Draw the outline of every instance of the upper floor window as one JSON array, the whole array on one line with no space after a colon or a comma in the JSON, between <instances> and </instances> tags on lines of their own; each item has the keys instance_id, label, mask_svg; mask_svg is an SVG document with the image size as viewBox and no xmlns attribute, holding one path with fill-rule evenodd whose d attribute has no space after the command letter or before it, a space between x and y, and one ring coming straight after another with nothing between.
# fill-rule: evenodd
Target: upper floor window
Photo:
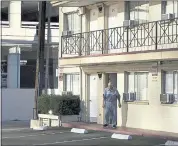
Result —
<instances>
[{"instance_id":1,"label":"upper floor window","mask_svg":"<svg viewBox=\"0 0 178 146\"><path fill-rule=\"evenodd\" d=\"M38 2L32 1L34 2L30 1L32 2L28 1L22 1L21 4L21 21L28 21L37 22L38 20Z\"/></svg>"},{"instance_id":2,"label":"upper floor window","mask_svg":"<svg viewBox=\"0 0 178 146\"><path fill-rule=\"evenodd\" d=\"M176 96L176 100L177 102L178 88L178 71L166 71L168 72L164 72L163 85L164 89L164 93L167 94L174 94L175 98Z\"/></svg>"},{"instance_id":3,"label":"upper floor window","mask_svg":"<svg viewBox=\"0 0 178 146\"><path fill-rule=\"evenodd\" d=\"M166 11L167 1L161 1L161 14L166 14Z\"/></svg>"},{"instance_id":4,"label":"upper floor window","mask_svg":"<svg viewBox=\"0 0 178 146\"><path fill-rule=\"evenodd\" d=\"M143 23L147 21L149 17L149 1L125 1L125 20L138 20L139 23Z\"/></svg>"},{"instance_id":5,"label":"upper floor window","mask_svg":"<svg viewBox=\"0 0 178 146\"><path fill-rule=\"evenodd\" d=\"M1 88L7 88L7 61L5 60L1 60Z\"/></svg>"},{"instance_id":6,"label":"upper floor window","mask_svg":"<svg viewBox=\"0 0 178 146\"><path fill-rule=\"evenodd\" d=\"M59 8L57 7L53 7L50 2L50 5L48 1L46 4L46 23L48 20L48 13L50 17L50 22L57 23L59 22Z\"/></svg>"},{"instance_id":7,"label":"upper floor window","mask_svg":"<svg viewBox=\"0 0 178 146\"><path fill-rule=\"evenodd\" d=\"M79 33L80 31L80 19L78 18L80 18L78 14L76 13L67 13L69 14L65 14L64 17L65 21L64 19L65 26L64 24L64 30L66 30L71 31L75 33Z\"/></svg>"},{"instance_id":8,"label":"upper floor window","mask_svg":"<svg viewBox=\"0 0 178 146\"><path fill-rule=\"evenodd\" d=\"M148 73L146 72L134 72L132 73L128 73L128 78L127 89L128 93L133 92L131 93L135 92L136 94L136 100L147 100L148 92Z\"/></svg>"},{"instance_id":9,"label":"upper floor window","mask_svg":"<svg viewBox=\"0 0 178 146\"><path fill-rule=\"evenodd\" d=\"M1 21L9 21L8 10L9 12L9 1L1 1Z\"/></svg>"},{"instance_id":10,"label":"upper floor window","mask_svg":"<svg viewBox=\"0 0 178 146\"><path fill-rule=\"evenodd\" d=\"M161 1L161 14L169 14L167 13L175 14L175 17L178 17L178 1L177 0L174 0L170 1Z\"/></svg>"}]
</instances>

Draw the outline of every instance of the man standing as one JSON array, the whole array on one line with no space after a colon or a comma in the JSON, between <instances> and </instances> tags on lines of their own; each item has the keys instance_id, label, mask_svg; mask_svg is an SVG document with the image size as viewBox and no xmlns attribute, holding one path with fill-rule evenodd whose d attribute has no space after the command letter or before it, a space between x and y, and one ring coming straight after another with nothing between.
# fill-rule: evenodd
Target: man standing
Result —
<instances>
[{"instance_id":1,"label":"man standing","mask_svg":"<svg viewBox=\"0 0 178 146\"><path fill-rule=\"evenodd\" d=\"M118 104L119 108L121 108L120 97L120 95L117 89L114 87L113 86L111 82L110 83L109 81L108 86L109 87L105 88L103 96L103 108L105 108L105 124L102 126L107 127L109 124L109 117L111 117L112 121L112 127L115 128L116 128L117 122L117 99L119 104L119 106Z\"/></svg>"}]
</instances>

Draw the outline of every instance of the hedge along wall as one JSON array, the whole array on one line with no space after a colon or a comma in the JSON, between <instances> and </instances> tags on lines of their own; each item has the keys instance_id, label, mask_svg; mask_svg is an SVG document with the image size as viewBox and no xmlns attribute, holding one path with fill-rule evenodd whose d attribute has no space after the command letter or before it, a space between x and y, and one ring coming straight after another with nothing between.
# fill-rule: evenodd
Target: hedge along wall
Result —
<instances>
[{"instance_id":1,"label":"hedge along wall","mask_svg":"<svg viewBox=\"0 0 178 146\"><path fill-rule=\"evenodd\" d=\"M80 111L80 100L79 96L71 95L43 95L39 97L38 98L38 112L42 114L48 114L49 110L52 110L54 115L79 115Z\"/></svg>"}]
</instances>

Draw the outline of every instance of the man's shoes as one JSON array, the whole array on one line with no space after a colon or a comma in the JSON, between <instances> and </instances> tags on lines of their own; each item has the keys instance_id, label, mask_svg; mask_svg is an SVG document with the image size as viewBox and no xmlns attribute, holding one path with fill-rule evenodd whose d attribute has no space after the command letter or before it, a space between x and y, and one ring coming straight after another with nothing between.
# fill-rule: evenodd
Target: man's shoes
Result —
<instances>
[{"instance_id":1,"label":"man's shoes","mask_svg":"<svg viewBox=\"0 0 178 146\"><path fill-rule=\"evenodd\" d=\"M108 125L109 124L104 124L103 127L107 127Z\"/></svg>"},{"instance_id":2,"label":"man's shoes","mask_svg":"<svg viewBox=\"0 0 178 146\"><path fill-rule=\"evenodd\" d=\"M115 129L117 128L116 125L113 125L112 128Z\"/></svg>"}]
</instances>

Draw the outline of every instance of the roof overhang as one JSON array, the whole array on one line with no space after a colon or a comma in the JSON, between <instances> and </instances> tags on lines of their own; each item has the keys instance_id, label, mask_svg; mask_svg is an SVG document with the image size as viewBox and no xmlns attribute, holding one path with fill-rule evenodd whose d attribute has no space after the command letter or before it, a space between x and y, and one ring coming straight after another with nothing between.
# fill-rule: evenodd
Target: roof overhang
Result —
<instances>
[{"instance_id":1,"label":"roof overhang","mask_svg":"<svg viewBox=\"0 0 178 146\"><path fill-rule=\"evenodd\" d=\"M81 7L95 4L99 3L110 2L118 2L123 0L67 0L65 1L51 1L52 6L67 7Z\"/></svg>"}]
</instances>

